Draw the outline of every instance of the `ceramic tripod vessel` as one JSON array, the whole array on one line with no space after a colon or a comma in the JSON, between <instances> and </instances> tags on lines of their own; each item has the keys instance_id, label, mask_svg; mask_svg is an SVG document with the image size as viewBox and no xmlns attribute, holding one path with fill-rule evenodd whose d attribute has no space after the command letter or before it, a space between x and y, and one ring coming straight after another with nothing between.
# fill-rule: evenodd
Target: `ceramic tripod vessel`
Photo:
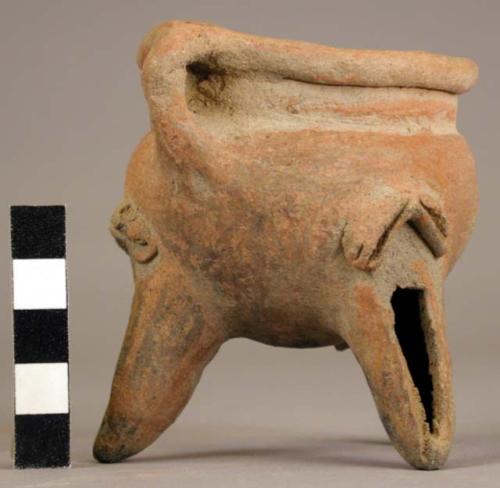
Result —
<instances>
[{"instance_id":1,"label":"ceramic tripod vessel","mask_svg":"<svg viewBox=\"0 0 500 488\"><path fill-rule=\"evenodd\" d=\"M456 127L457 95L471 88L478 74L473 61L428 53L350 50L245 35L206 24L171 21L154 29L142 43L137 59L151 116L151 129L139 145L129 165L124 199L112 217L111 231L130 256L136 283L130 320L114 378L110 401L94 446L94 455L101 462L116 462L142 451L173 422L187 403L205 367L225 340L242 336L271 345L297 348L327 346L352 350L364 372L383 423L395 448L411 465L423 469L438 469L446 460L453 433L454 413L442 294L443 282L462 251L474 223L477 199L473 156Z\"/></svg>"}]
</instances>

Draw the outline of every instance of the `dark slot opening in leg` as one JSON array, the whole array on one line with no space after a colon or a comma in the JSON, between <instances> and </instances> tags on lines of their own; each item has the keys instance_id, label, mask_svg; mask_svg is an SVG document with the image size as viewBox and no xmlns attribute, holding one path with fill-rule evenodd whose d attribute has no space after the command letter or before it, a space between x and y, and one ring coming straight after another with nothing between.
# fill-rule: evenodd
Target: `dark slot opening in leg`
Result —
<instances>
[{"instance_id":1,"label":"dark slot opening in leg","mask_svg":"<svg viewBox=\"0 0 500 488\"><path fill-rule=\"evenodd\" d=\"M391 302L395 316L395 330L402 351L405 358L413 381L419 393L425 411L426 419L431 433L433 424L433 385L423 327L426 320L423 316L424 296L423 290L406 288L397 288L392 297Z\"/></svg>"}]
</instances>

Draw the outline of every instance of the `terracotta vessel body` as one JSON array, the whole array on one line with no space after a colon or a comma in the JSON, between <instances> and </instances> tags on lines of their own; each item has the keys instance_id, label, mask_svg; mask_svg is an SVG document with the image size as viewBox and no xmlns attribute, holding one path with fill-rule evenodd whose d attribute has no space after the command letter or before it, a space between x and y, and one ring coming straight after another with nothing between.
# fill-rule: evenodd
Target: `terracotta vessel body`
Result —
<instances>
[{"instance_id":1,"label":"terracotta vessel body","mask_svg":"<svg viewBox=\"0 0 500 488\"><path fill-rule=\"evenodd\" d=\"M97 460L115 463L146 448L174 421L191 396L203 370L225 340L242 336L275 346L351 348L365 373L381 418L394 446L412 466L434 470L445 462L452 438L454 414L443 306L443 282L464 247L474 222L477 197L473 158L465 140L456 130L457 95L472 87L478 73L473 61L421 52L357 51L243 35L211 25L172 21L153 30L141 45L138 60L151 117L151 130L140 143L128 167L124 199L112 217L111 231L131 257L136 288L129 324L114 379L110 401L93 450Z\"/></svg>"}]
</instances>

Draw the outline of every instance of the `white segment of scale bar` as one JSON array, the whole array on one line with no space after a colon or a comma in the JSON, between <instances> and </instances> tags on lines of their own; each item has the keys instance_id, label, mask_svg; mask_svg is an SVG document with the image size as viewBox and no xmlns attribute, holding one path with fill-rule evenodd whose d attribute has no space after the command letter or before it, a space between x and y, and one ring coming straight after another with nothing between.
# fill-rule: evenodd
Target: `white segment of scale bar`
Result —
<instances>
[{"instance_id":1,"label":"white segment of scale bar","mask_svg":"<svg viewBox=\"0 0 500 488\"><path fill-rule=\"evenodd\" d=\"M13 283L14 309L19 310L48 309L67 309L66 280L66 259L13 259Z\"/></svg>"},{"instance_id":2,"label":"white segment of scale bar","mask_svg":"<svg viewBox=\"0 0 500 488\"><path fill-rule=\"evenodd\" d=\"M69 412L68 377L68 363L23 363L15 365L15 411L16 415L32 414L61 414Z\"/></svg>"}]
</instances>

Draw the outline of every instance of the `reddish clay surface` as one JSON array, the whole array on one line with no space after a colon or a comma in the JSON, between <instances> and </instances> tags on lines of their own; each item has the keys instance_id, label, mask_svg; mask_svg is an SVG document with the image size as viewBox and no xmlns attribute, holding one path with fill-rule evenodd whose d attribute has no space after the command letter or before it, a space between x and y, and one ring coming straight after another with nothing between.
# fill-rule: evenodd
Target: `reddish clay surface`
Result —
<instances>
[{"instance_id":1,"label":"reddish clay surface","mask_svg":"<svg viewBox=\"0 0 500 488\"><path fill-rule=\"evenodd\" d=\"M117 462L146 448L175 420L192 394L202 372L224 341L241 336L274 345L292 347L334 346L339 350L350 348L363 369L383 423L395 447L410 464L420 469L437 469L445 462L452 438L454 414L442 295L443 281L463 249L473 226L477 199L473 157L463 137L455 130L457 95L472 87L478 73L473 61L427 53L349 50L245 35L210 25L186 22L169 22L154 29L141 44L138 60L151 117L151 131L142 139L129 165L124 199L113 216L110 230L131 258L136 285L130 320L113 383L110 401L93 452L101 462ZM422 356L416 359L403 347L402 336L410 333L409 345L417 350L418 331L422 337ZM409 320L404 306L395 304L396 289L408 307L416 306L417 313Z\"/></svg>"}]
</instances>

